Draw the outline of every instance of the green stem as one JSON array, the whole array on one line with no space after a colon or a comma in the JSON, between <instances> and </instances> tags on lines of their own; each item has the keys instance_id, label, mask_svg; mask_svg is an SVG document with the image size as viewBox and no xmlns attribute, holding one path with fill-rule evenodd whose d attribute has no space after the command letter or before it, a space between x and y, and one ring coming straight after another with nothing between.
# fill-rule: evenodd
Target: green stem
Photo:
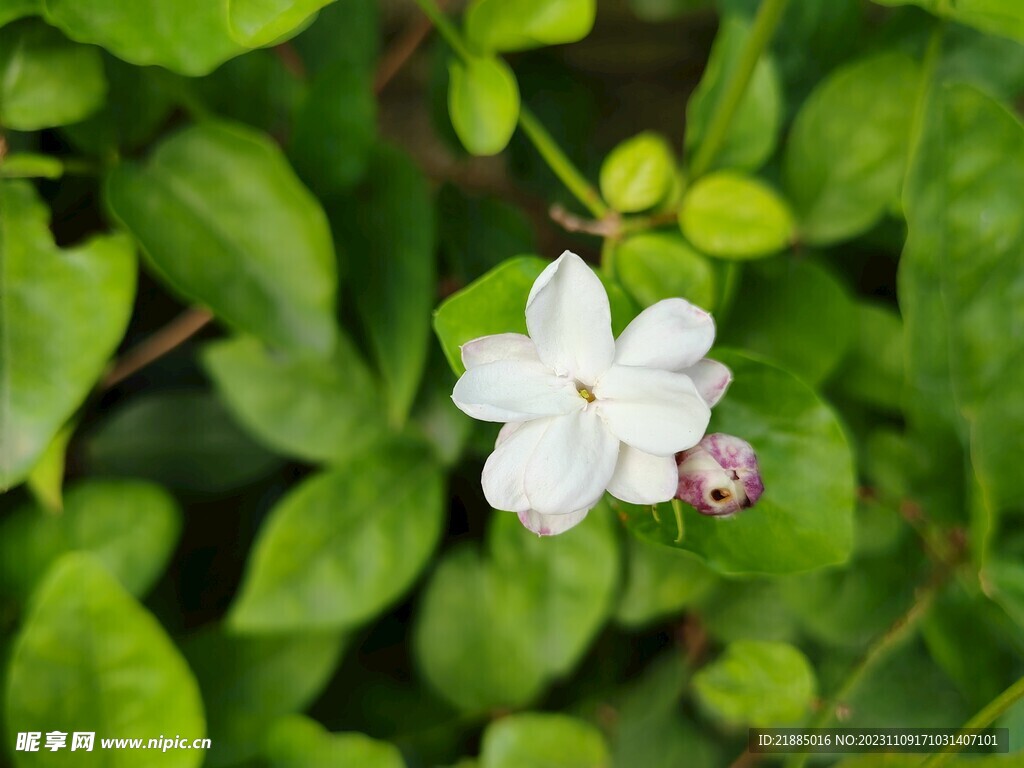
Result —
<instances>
[{"instance_id":1,"label":"green stem","mask_svg":"<svg viewBox=\"0 0 1024 768\"><path fill-rule=\"evenodd\" d=\"M421 9L441 34L449 45L461 59L467 62L473 57L458 31L448 18L436 4L433 0L415 0Z\"/></svg>"},{"instance_id":2,"label":"green stem","mask_svg":"<svg viewBox=\"0 0 1024 768\"><path fill-rule=\"evenodd\" d=\"M696 179L709 170L728 133L733 118L742 100L759 59L774 33L788 0L762 0L752 27L734 71L722 95L717 102L709 122L707 132L697 151L690 168L690 179Z\"/></svg>"},{"instance_id":3,"label":"green stem","mask_svg":"<svg viewBox=\"0 0 1024 768\"><path fill-rule=\"evenodd\" d=\"M833 718L838 706L848 700L850 696L862 682L866 675L913 634L921 620L927 613L945 579L936 579L921 590L917 598L904 615L897 620L890 628L871 645L863 657L851 670L840 686L825 702L810 727L815 728L826 728ZM785 768L803 768L809 756L808 752L793 753L785 762Z\"/></svg>"},{"instance_id":4,"label":"green stem","mask_svg":"<svg viewBox=\"0 0 1024 768\"><path fill-rule=\"evenodd\" d=\"M600 219L607 215L609 210L596 190L576 167L530 110L524 105L520 108L519 125L551 169L567 188L593 216Z\"/></svg>"},{"instance_id":5,"label":"green stem","mask_svg":"<svg viewBox=\"0 0 1024 768\"><path fill-rule=\"evenodd\" d=\"M610 237L605 237L602 242L600 261L601 265L607 276L612 279L617 279L615 260L615 253L617 244L616 240Z\"/></svg>"},{"instance_id":6,"label":"green stem","mask_svg":"<svg viewBox=\"0 0 1024 768\"><path fill-rule=\"evenodd\" d=\"M963 725L961 730L984 728L988 727L1001 715L1018 701L1024 698L1024 677L1022 677L986 705ZM922 764L921 768L937 768L947 762L961 749L960 745L953 744L932 755Z\"/></svg>"}]
</instances>

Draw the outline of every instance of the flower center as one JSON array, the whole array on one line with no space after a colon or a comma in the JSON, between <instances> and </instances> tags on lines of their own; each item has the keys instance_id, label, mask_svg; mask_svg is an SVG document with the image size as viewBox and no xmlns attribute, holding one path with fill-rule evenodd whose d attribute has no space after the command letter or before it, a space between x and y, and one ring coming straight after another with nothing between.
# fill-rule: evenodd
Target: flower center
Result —
<instances>
[{"instance_id":1,"label":"flower center","mask_svg":"<svg viewBox=\"0 0 1024 768\"><path fill-rule=\"evenodd\" d=\"M589 403L594 402L596 398L587 388L578 387L578 394L585 400Z\"/></svg>"}]
</instances>

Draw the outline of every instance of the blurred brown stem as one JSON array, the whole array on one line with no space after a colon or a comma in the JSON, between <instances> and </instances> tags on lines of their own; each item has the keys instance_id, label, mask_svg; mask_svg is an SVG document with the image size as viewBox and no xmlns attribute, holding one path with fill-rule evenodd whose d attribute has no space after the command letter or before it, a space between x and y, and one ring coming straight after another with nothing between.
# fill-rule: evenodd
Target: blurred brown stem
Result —
<instances>
[{"instance_id":1,"label":"blurred brown stem","mask_svg":"<svg viewBox=\"0 0 1024 768\"><path fill-rule=\"evenodd\" d=\"M101 384L101 389L109 389L153 362L172 351L197 333L214 318L208 310L192 307L121 356Z\"/></svg>"},{"instance_id":2,"label":"blurred brown stem","mask_svg":"<svg viewBox=\"0 0 1024 768\"><path fill-rule=\"evenodd\" d=\"M409 22L405 29L400 33L380 58L374 78L374 92L379 95L414 54L426 39L433 28L431 20L425 16L418 16ZM445 0L438 0L437 6L443 11L446 6Z\"/></svg>"}]
</instances>

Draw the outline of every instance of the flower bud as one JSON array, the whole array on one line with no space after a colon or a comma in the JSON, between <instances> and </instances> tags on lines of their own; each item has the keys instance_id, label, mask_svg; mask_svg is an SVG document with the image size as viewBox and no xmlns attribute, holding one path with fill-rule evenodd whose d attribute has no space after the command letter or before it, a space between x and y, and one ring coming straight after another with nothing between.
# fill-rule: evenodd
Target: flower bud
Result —
<instances>
[{"instance_id":1,"label":"flower bud","mask_svg":"<svg viewBox=\"0 0 1024 768\"><path fill-rule=\"evenodd\" d=\"M679 481L676 497L690 504L701 514L716 516L726 516L752 506L758 501L764 490L755 453L751 445L738 437L718 433L705 436L698 445L677 455Z\"/></svg>"}]
</instances>

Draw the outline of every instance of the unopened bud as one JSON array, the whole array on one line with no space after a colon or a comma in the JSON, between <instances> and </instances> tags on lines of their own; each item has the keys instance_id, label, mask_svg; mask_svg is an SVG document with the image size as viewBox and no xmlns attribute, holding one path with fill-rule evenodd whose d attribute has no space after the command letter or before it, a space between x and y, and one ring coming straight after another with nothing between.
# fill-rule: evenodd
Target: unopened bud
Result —
<instances>
[{"instance_id":1,"label":"unopened bud","mask_svg":"<svg viewBox=\"0 0 1024 768\"><path fill-rule=\"evenodd\" d=\"M690 504L701 514L716 516L726 516L752 506L758 501L764 490L755 453L751 445L738 437L718 433L705 436L698 445L677 455L679 481L676 497Z\"/></svg>"}]
</instances>

